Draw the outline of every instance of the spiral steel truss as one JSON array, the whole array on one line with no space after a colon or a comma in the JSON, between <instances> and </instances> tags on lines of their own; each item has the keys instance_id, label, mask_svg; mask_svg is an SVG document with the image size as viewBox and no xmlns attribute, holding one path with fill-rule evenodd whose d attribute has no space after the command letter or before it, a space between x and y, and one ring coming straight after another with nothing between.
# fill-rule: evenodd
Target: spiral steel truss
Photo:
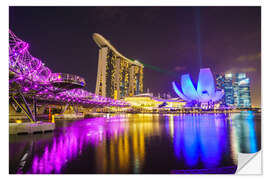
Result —
<instances>
[{"instance_id":1,"label":"spiral steel truss","mask_svg":"<svg viewBox=\"0 0 270 180\"><path fill-rule=\"evenodd\" d=\"M85 107L93 107L116 106L121 107L129 105L122 101L104 97L96 95L83 89L82 89L86 84L84 78L76 75L60 73L54 73L39 59L31 55L29 51L29 43L25 42L17 37L10 29L9 32L9 88L10 102L14 105L20 107L31 121L36 121L36 103L57 104L72 104L81 105ZM32 112L27 102L32 99L34 107Z\"/></svg>"}]
</instances>

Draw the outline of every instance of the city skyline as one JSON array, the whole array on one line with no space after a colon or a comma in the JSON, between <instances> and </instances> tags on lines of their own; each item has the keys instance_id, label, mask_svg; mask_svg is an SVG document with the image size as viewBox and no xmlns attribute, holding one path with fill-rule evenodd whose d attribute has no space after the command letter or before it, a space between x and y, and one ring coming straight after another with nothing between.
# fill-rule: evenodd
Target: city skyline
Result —
<instances>
[{"instance_id":1,"label":"city skyline","mask_svg":"<svg viewBox=\"0 0 270 180\"><path fill-rule=\"evenodd\" d=\"M193 80L197 81L196 73L200 67L210 67L214 73L246 73L250 77L252 105L260 105L261 89L261 63L260 59L261 51L260 43L261 39L260 28L260 7L144 7L49 7L38 8L34 7L10 7L10 29L34 46L30 48L30 52L37 57L43 59L47 66L55 72L68 72L85 77L88 91L95 92L98 58L98 49L91 37L96 32L106 37L124 55L138 60L152 68L144 68L144 92L148 88L156 94L167 92L175 96L170 83L178 79L180 75L189 72Z\"/></svg>"}]
</instances>

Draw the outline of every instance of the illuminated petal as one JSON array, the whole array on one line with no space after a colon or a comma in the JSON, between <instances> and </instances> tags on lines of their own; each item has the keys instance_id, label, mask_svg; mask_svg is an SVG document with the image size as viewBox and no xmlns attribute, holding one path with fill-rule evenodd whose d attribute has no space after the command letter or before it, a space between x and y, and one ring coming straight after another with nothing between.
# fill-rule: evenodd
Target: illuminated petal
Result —
<instances>
[{"instance_id":1,"label":"illuminated petal","mask_svg":"<svg viewBox=\"0 0 270 180\"><path fill-rule=\"evenodd\" d=\"M184 74L183 76L182 74L181 83L183 93L187 98L191 100L195 100L198 101L199 99L198 95L194 86L192 82L189 74Z\"/></svg>"},{"instance_id":2,"label":"illuminated petal","mask_svg":"<svg viewBox=\"0 0 270 180\"><path fill-rule=\"evenodd\" d=\"M186 101L191 101L183 95L178 88L175 82L172 82L173 88L177 95L182 99Z\"/></svg>"},{"instance_id":3,"label":"illuminated petal","mask_svg":"<svg viewBox=\"0 0 270 180\"><path fill-rule=\"evenodd\" d=\"M208 68L202 68L204 69L200 69L199 77L198 82L197 88L197 92L200 98L200 101L203 102L207 102L213 98L215 94L215 85L213 76L211 70Z\"/></svg>"}]
</instances>

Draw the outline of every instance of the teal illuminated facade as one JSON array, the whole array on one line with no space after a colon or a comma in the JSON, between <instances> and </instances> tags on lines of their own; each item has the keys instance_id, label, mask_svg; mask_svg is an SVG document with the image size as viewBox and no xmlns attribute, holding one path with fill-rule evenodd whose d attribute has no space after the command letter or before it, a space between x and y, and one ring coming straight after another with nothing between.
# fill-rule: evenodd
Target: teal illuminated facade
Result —
<instances>
[{"instance_id":1,"label":"teal illuminated facade","mask_svg":"<svg viewBox=\"0 0 270 180\"><path fill-rule=\"evenodd\" d=\"M251 106L250 86L250 79L246 77L246 74L244 73L238 73L240 74L236 74L236 78L235 93L237 98L236 99L236 104L238 108L250 108Z\"/></svg>"},{"instance_id":2,"label":"teal illuminated facade","mask_svg":"<svg viewBox=\"0 0 270 180\"><path fill-rule=\"evenodd\" d=\"M234 106L235 102L234 99L235 101L234 92L234 88L233 83L234 75L232 74L225 74L224 81L224 86L225 100L225 104L229 106Z\"/></svg>"},{"instance_id":3,"label":"teal illuminated facade","mask_svg":"<svg viewBox=\"0 0 270 180\"><path fill-rule=\"evenodd\" d=\"M223 89L224 91L224 95L220 102L223 105L230 106L228 107L245 108L250 108L251 106L250 85L250 79L246 77L246 73L240 73L234 74L228 73L230 74L220 75L216 75L216 83L217 89Z\"/></svg>"}]
</instances>

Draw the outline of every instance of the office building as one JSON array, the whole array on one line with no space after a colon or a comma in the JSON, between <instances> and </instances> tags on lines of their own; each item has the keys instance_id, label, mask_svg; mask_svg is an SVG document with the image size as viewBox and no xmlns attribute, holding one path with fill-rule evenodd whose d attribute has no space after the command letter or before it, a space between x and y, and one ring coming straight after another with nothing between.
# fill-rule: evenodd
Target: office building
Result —
<instances>
[{"instance_id":1,"label":"office building","mask_svg":"<svg viewBox=\"0 0 270 180\"><path fill-rule=\"evenodd\" d=\"M244 73L238 73L240 74L236 74L236 82L235 95L237 98L235 99L237 107L240 108L247 108L251 107L251 103L250 88L250 79L246 77L246 74Z\"/></svg>"},{"instance_id":2,"label":"office building","mask_svg":"<svg viewBox=\"0 0 270 180\"><path fill-rule=\"evenodd\" d=\"M221 75L216 75L216 84L217 88L222 89L223 89L225 94L221 101L221 104L231 107L242 108L250 108L251 106L250 85L250 79L246 77L246 73L239 73L235 74L227 73L229 74Z\"/></svg>"}]
</instances>

